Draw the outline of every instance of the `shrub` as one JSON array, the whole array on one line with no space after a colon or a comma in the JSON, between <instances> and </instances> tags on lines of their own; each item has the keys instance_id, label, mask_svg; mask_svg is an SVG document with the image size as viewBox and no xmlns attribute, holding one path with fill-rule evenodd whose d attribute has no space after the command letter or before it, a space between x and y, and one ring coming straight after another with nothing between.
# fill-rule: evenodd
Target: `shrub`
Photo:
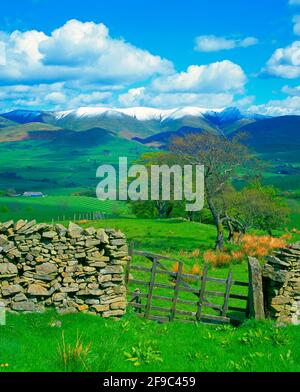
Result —
<instances>
[{"instance_id":1,"label":"shrub","mask_svg":"<svg viewBox=\"0 0 300 392\"><path fill-rule=\"evenodd\" d=\"M194 251L188 252L184 250L180 250L179 252L179 255L188 259L195 258L199 258L201 253L200 249L196 248L197 249L192 250Z\"/></svg>"},{"instance_id":2,"label":"shrub","mask_svg":"<svg viewBox=\"0 0 300 392\"><path fill-rule=\"evenodd\" d=\"M209 263L210 264L215 267L221 267L229 265L232 260L232 256L226 252L214 251L208 250L210 251L206 251L203 256L205 262Z\"/></svg>"},{"instance_id":3,"label":"shrub","mask_svg":"<svg viewBox=\"0 0 300 392\"><path fill-rule=\"evenodd\" d=\"M220 267L229 265L232 262L241 262L248 256L262 258L270 254L273 250L285 247L287 245L286 240L286 236L278 238L273 237L269 236L264 236L250 235L248 234L241 237L240 241L241 245L240 249L236 250L222 252L209 250L203 254L204 261L210 264L215 267Z\"/></svg>"},{"instance_id":4,"label":"shrub","mask_svg":"<svg viewBox=\"0 0 300 392\"><path fill-rule=\"evenodd\" d=\"M214 265L216 264L217 256L215 252L211 250L206 251L203 255L203 258L206 263L210 263L210 264Z\"/></svg>"},{"instance_id":5,"label":"shrub","mask_svg":"<svg viewBox=\"0 0 300 392\"><path fill-rule=\"evenodd\" d=\"M245 255L250 256L261 258L266 256L272 252L273 250L285 247L287 245L285 239L287 238L280 237L282 238L277 238L269 236L256 236L250 234L242 236L241 240L242 246L241 250Z\"/></svg>"},{"instance_id":6,"label":"shrub","mask_svg":"<svg viewBox=\"0 0 300 392\"><path fill-rule=\"evenodd\" d=\"M195 250L191 252L191 257L195 257L195 258L200 256L200 249L195 249Z\"/></svg>"},{"instance_id":7,"label":"shrub","mask_svg":"<svg viewBox=\"0 0 300 392\"><path fill-rule=\"evenodd\" d=\"M240 250L235 250L237 251L232 251L231 253L233 260L233 261L237 261L240 262L245 258L245 254Z\"/></svg>"},{"instance_id":8,"label":"shrub","mask_svg":"<svg viewBox=\"0 0 300 392\"><path fill-rule=\"evenodd\" d=\"M199 275L201 273L201 269L199 265L200 264L194 264L191 270L191 274L195 275Z\"/></svg>"}]
</instances>

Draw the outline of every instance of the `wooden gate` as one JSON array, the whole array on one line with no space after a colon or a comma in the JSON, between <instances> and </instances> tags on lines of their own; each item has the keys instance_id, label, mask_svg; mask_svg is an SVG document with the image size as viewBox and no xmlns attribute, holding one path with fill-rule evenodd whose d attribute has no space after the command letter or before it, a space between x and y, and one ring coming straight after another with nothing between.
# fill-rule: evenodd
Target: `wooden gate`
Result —
<instances>
[{"instance_id":1,"label":"wooden gate","mask_svg":"<svg viewBox=\"0 0 300 392\"><path fill-rule=\"evenodd\" d=\"M139 263L128 260L126 279L129 295L129 305L134 307L139 316L162 322L177 320L184 322L194 322L198 321L214 323L227 323L241 320L246 317L248 298L248 283L234 280L232 272L229 272L226 279L209 276L209 265L205 266L201 274L184 274L184 266L181 261L149 252L131 250L131 255L141 260ZM166 262L173 262L173 270L165 266ZM236 288L240 288L243 293L237 292ZM238 305L231 301L239 301ZM146 266L145 259L150 265ZM220 287L217 291L216 286Z\"/></svg>"}]
</instances>

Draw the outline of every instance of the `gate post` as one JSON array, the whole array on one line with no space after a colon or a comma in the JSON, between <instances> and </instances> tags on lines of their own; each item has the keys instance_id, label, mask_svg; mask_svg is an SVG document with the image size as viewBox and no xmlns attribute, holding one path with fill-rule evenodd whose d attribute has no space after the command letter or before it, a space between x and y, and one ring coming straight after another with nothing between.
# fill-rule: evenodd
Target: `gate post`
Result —
<instances>
[{"instance_id":1,"label":"gate post","mask_svg":"<svg viewBox=\"0 0 300 392\"><path fill-rule=\"evenodd\" d=\"M265 319L263 292L261 268L259 261L253 257L248 257L248 266L249 284L247 314L248 312L248 317L253 318L257 320Z\"/></svg>"},{"instance_id":2,"label":"gate post","mask_svg":"<svg viewBox=\"0 0 300 392\"><path fill-rule=\"evenodd\" d=\"M151 275L149 285L149 289L147 299L147 303L145 307L145 313L144 317L147 318L149 317L152 305L152 301L154 285L156 276L157 260L157 259L158 258L154 257L152 262Z\"/></svg>"},{"instance_id":3,"label":"gate post","mask_svg":"<svg viewBox=\"0 0 300 392\"><path fill-rule=\"evenodd\" d=\"M131 262L133 254L134 248L134 243L135 242L131 241L129 246L128 253L128 257L126 267L125 278L125 282L127 289L128 287L129 280L130 274L130 270Z\"/></svg>"}]
</instances>

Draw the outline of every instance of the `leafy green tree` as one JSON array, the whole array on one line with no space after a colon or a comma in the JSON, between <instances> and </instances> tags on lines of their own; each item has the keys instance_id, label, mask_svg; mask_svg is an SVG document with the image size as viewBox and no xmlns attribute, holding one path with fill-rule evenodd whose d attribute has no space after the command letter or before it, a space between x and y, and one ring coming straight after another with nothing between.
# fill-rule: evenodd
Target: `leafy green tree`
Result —
<instances>
[{"instance_id":1,"label":"leafy green tree","mask_svg":"<svg viewBox=\"0 0 300 392\"><path fill-rule=\"evenodd\" d=\"M170 146L170 151L175 155L177 160L184 164L204 165L204 175L205 195L208 207L212 215L214 224L217 230L217 236L215 245L215 249L222 250L224 246L224 225L228 220L224 206L220 203L227 188L234 178L238 178L254 160L252 155L246 146L242 143L244 136L242 134L229 139L224 136L208 132L201 132L203 133L192 134L182 137L173 139Z\"/></svg>"},{"instance_id":2,"label":"leafy green tree","mask_svg":"<svg viewBox=\"0 0 300 392\"><path fill-rule=\"evenodd\" d=\"M289 218L290 212L284 200L278 194L277 190L271 186L264 186L257 182L248 185L239 192L234 193L236 194L227 195L229 206L227 210L228 217L228 221L241 232L244 233L251 228L254 228L266 231L271 235L273 230L282 228L288 222Z\"/></svg>"},{"instance_id":3,"label":"leafy green tree","mask_svg":"<svg viewBox=\"0 0 300 392\"><path fill-rule=\"evenodd\" d=\"M160 180L160 196L159 200L135 201L129 201L132 211L135 215L139 217L150 218L160 218L162 219L171 217L174 212L176 216L181 216L184 209L182 201L174 200L174 193L173 191L174 187L173 180L171 177L170 194L170 200L163 200L161 196L162 192L161 186L162 184ZM139 164L144 166L147 168L149 177L150 178L151 165L160 165L168 164L174 160L174 157L170 154L166 152L156 152L154 153L146 153L141 156L139 160L134 163ZM148 184L149 186L148 193L150 196L150 182Z\"/></svg>"}]
</instances>

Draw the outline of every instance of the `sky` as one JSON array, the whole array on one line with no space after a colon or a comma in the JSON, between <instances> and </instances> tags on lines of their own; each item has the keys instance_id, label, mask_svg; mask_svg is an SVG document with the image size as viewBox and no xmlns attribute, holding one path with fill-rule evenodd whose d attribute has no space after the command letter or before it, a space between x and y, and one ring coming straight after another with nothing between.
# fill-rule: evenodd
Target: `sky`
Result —
<instances>
[{"instance_id":1,"label":"sky","mask_svg":"<svg viewBox=\"0 0 300 392\"><path fill-rule=\"evenodd\" d=\"M300 114L300 0L116 0L11 0L0 3L0 113L18 109L41 110L66 110L89 106L106 107L123 107L142 106L164 108L174 108L184 106L195 106L207 108L219 108L235 106L242 110L271 115Z\"/></svg>"}]
</instances>

